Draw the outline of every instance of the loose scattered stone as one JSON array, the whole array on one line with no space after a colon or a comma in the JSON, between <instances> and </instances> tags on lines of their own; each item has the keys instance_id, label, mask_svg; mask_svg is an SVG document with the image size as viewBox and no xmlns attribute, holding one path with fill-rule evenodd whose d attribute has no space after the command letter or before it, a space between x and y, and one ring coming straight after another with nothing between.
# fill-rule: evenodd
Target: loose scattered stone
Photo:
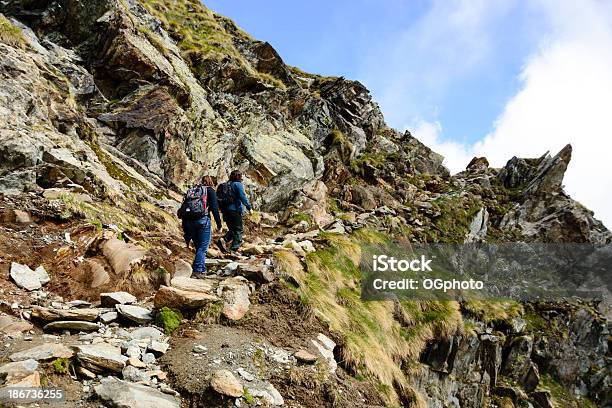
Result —
<instances>
[{"instance_id":1,"label":"loose scattered stone","mask_svg":"<svg viewBox=\"0 0 612 408\"><path fill-rule=\"evenodd\" d=\"M252 381L255 379L255 376L242 368L240 368L237 370L240 376L247 381L251 382Z\"/></svg>"},{"instance_id":2,"label":"loose scattered stone","mask_svg":"<svg viewBox=\"0 0 612 408\"><path fill-rule=\"evenodd\" d=\"M118 318L118 312L114 311L109 311L111 312L107 312L100 315L100 321L104 322L102 323L108 324L114 321Z\"/></svg>"},{"instance_id":3,"label":"loose scattered stone","mask_svg":"<svg viewBox=\"0 0 612 408\"><path fill-rule=\"evenodd\" d=\"M80 345L76 346L77 352L77 358L82 366L94 372L99 373L108 371L117 372L121 372L125 365L128 358L121 355L120 349L105 343L94 345Z\"/></svg>"},{"instance_id":4,"label":"loose scattered stone","mask_svg":"<svg viewBox=\"0 0 612 408\"><path fill-rule=\"evenodd\" d=\"M94 379L96 378L96 374L89 370L83 367L79 366L76 369L77 374L81 377L87 379Z\"/></svg>"},{"instance_id":5,"label":"loose scattered stone","mask_svg":"<svg viewBox=\"0 0 612 408\"><path fill-rule=\"evenodd\" d=\"M207 352L208 350L206 346L197 344L199 345L195 345L192 350L193 352L203 354Z\"/></svg>"},{"instance_id":6,"label":"loose scattered stone","mask_svg":"<svg viewBox=\"0 0 612 408\"><path fill-rule=\"evenodd\" d=\"M336 346L335 342L320 332L316 340L312 340L312 342L319 351L328 364L330 372L333 374L335 373L337 367L337 363L334 357L333 351Z\"/></svg>"},{"instance_id":7,"label":"loose scattered stone","mask_svg":"<svg viewBox=\"0 0 612 408\"><path fill-rule=\"evenodd\" d=\"M294 356L297 360L298 362L310 364L314 363L318 360L317 356L305 350L300 350L294 354Z\"/></svg>"},{"instance_id":8,"label":"loose scattered stone","mask_svg":"<svg viewBox=\"0 0 612 408\"><path fill-rule=\"evenodd\" d=\"M114 307L118 304L129 304L137 302L137 298L129 293L125 292L111 292L109 293L101 293L100 295L101 305L104 307Z\"/></svg>"},{"instance_id":9,"label":"loose scattered stone","mask_svg":"<svg viewBox=\"0 0 612 408\"><path fill-rule=\"evenodd\" d=\"M161 331L153 327L148 326L144 327L141 327L134 330L130 333L130 338L140 340L145 339L151 339L156 340L160 339L163 335Z\"/></svg>"},{"instance_id":10,"label":"loose scattered stone","mask_svg":"<svg viewBox=\"0 0 612 408\"><path fill-rule=\"evenodd\" d=\"M66 321L56 321L46 324L42 330L49 331L73 330L86 331L92 331L99 330L100 324L87 321L68 320Z\"/></svg>"},{"instance_id":11,"label":"loose scattered stone","mask_svg":"<svg viewBox=\"0 0 612 408\"><path fill-rule=\"evenodd\" d=\"M13 262L12 261L10 271L10 277L12 278L16 285L29 291L40 289L43 285L49 281L49 277L43 267L38 267L35 271L26 265Z\"/></svg>"},{"instance_id":12,"label":"loose scattered stone","mask_svg":"<svg viewBox=\"0 0 612 408\"><path fill-rule=\"evenodd\" d=\"M150 353L145 353L142 357L142 359L143 363L147 364L151 364L155 363L156 360L154 354Z\"/></svg>"},{"instance_id":13,"label":"loose scattered stone","mask_svg":"<svg viewBox=\"0 0 612 408\"><path fill-rule=\"evenodd\" d=\"M123 316L134 322L141 324L146 324L153 320L152 314L150 310L139 306L122 304L116 304L115 306L118 312Z\"/></svg>"},{"instance_id":14,"label":"loose scattered stone","mask_svg":"<svg viewBox=\"0 0 612 408\"><path fill-rule=\"evenodd\" d=\"M219 394L235 398L241 397L243 393L243 386L230 371L226 370L217 370L213 375L211 381L211 387Z\"/></svg>"},{"instance_id":15,"label":"loose scattered stone","mask_svg":"<svg viewBox=\"0 0 612 408\"><path fill-rule=\"evenodd\" d=\"M137 345L130 345L127 349L125 353L126 356L133 358L140 358L142 352L139 346Z\"/></svg>"},{"instance_id":16,"label":"loose scattered stone","mask_svg":"<svg viewBox=\"0 0 612 408\"><path fill-rule=\"evenodd\" d=\"M281 394L276 389L273 385L268 383L265 388L261 389L262 388L257 388L249 390L250 394L254 397L260 398L266 401L270 405L276 406L280 406L284 404L284 400Z\"/></svg>"},{"instance_id":17,"label":"loose scattered stone","mask_svg":"<svg viewBox=\"0 0 612 408\"><path fill-rule=\"evenodd\" d=\"M112 377L108 377L101 380L100 384L94 387L94 391L98 397L116 407L145 408L180 408L180 399L144 385L132 383Z\"/></svg>"},{"instance_id":18,"label":"loose scattered stone","mask_svg":"<svg viewBox=\"0 0 612 408\"><path fill-rule=\"evenodd\" d=\"M268 283L274 280L274 275L269 267L265 265L238 264L237 273L251 281L264 284L264 283Z\"/></svg>"},{"instance_id":19,"label":"loose scattered stone","mask_svg":"<svg viewBox=\"0 0 612 408\"><path fill-rule=\"evenodd\" d=\"M130 357L129 359L128 357L127 364L139 368L146 368L144 367L148 366L139 359L134 357Z\"/></svg>"},{"instance_id":20,"label":"loose scattered stone","mask_svg":"<svg viewBox=\"0 0 612 408\"><path fill-rule=\"evenodd\" d=\"M289 352L279 348L271 347L271 348L267 350L266 354L270 357L270 359L280 364L285 364L289 362L289 358L290 356Z\"/></svg>"},{"instance_id":21,"label":"loose scattered stone","mask_svg":"<svg viewBox=\"0 0 612 408\"><path fill-rule=\"evenodd\" d=\"M151 351L155 355L161 355L165 354L169 347L168 343L152 340L148 346L146 351Z\"/></svg>"},{"instance_id":22,"label":"loose scattered stone","mask_svg":"<svg viewBox=\"0 0 612 408\"><path fill-rule=\"evenodd\" d=\"M224 304L222 312L223 315L230 320L239 320L247 313L250 307L250 302L249 297L250 291L245 279L241 277L234 277L226 279L220 283L217 292L218 296L224 299Z\"/></svg>"},{"instance_id":23,"label":"loose scattered stone","mask_svg":"<svg viewBox=\"0 0 612 408\"><path fill-rule=\"evenodd\" d=\"M145 373L134 366L128 364L122 371L122 375L123 379L128 381L135 382L148 382L149 378Z\"/></svg>"},{"instance_id":24,"label":"loose scattered stone","mask_svg":"<svg viewBox=\"0 0 612 408\"><path fill-rule=\"evenodd\" d=\"M45 285L47 283L51 281L50 277L45 269L42 265L39 265L34 271L38 278L41 284L41 285Z\"/></svg>"},{"instance_id":25,"label":"loose scattered stone","mask_svg":"<svg viewBox=\"0 0 612 408\"><path fill-rule=\"evenodd\" d=\"M31 375L37 370L39 365L37 361L33 359L27 359L27 360L12 362L4 365L0 367L0 375L4 380L5 383L10 384L21 380L26 377Z\"/></svg>"},{"instance_id":26,"label":"loose scattered stone","mask_svg":"<svg viewBox=\"0 0 612 408\"><path fill-rule=\"evenodd\" d=\"M36 306L33 306L32 311L32 316L39 319L47 321L66 320L72 320L95 321L99 315L99 309L59 309Z\"/></svg>"},{"instance_id":27,"label":"loose scattered stone","mask_svg":"<svg viewBox=\"0 0 612 408\"><path fill-rule=\"evenodd\" d=\"M209 293L209 294L213 293L214 285L214 281L209 279L193 279L186 277L176 277L171 280L171 286L178 289L186 291L200 292Z\"/></svg>"},{"instance_id":28,"label":"loose scattered stone","mask_svg":"<svg viewBox=\"0 0 612 408\"><path fill-rule=\"evenodd\" d=\"M37 388L41 387L40 373L36 371L20 379L16 379L12 382L8 382L4 385L14 388Z\"/></svg>"},{"instance_id":29,"label":"loose scattered stone","mask_svg":"<svg viewBox=\"0 0 612 408\"><path fill-rule=\"evenodd\" d=\"M19 320L11 316L7 315L0 315L0 333L11 335L15 335L32 329L33 328L32 324L26 321Z\"/></svg>"},{"instance_id":30,"label":"loose scattered stone","mask_svg":"<svg viewBox=\"0 0 612 408\"><path fill-rule=\"evenodd\" d=\"M45 343L26 350L14 353L10 357L10 361L19 361L31 359L38 361L60 358L71 358L74 354L73 350L61 344L51 343Z\"/></svg>"},{"instance_id":31,"label":"loose scattered stone","mask_svg":"<svg viewBox=\"0 0 612 408\"><path fill-rule=\"evenodd\" d=\"M67 302L67 305L72 308L89 308L91 307L91 303L86 301L80 300L72 300L74 301Z\"/></svg>"}]
</instances>

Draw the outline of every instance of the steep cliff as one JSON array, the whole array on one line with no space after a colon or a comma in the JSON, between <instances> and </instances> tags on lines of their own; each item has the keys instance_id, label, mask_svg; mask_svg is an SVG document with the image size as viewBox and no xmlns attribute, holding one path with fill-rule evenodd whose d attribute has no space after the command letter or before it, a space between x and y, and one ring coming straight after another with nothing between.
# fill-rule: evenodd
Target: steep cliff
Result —
<instances>
[{"instance_id":1,"label":"steep cliff","mask_svg":"<svg viewBox=\"0 0 612 408\"><path fill-rule=\"evenodd\" d=\"M88 390L71 393L72 402L95 405L95 398L114 401L121 386L132 392L160 389L166 380L188 407L260 403L291 406L381 406L382 405L460 407L513 406L611 406L609 300L593 304L573 299L553 302L361 302L359 264L364 246L391 242L463 243L507 241L612 244L612 235L590 211L563 192L562 179L572 156L570 145L554 156L511 159L502 170L489 167L486 158L474 158L464 172L450 176L442 157L413 137L388 127L378 106L361 83L335 77L316 76L287 65L269 43L253 39L230 21L195 0L9 0L0 3L0 272L6 318L41 320L62 315L68 322L84 312L54 312L36 306L69 310L68 300L98 301L100 293L126 289L161 317L156 323L165 326L164 307L188 309L162 360L143 363L145 352L164 354L132 337L121 353L138 360L114 373L129 385L113 379L101 384L82 370L76 373ZM239 168L258 212L248 220L245 256L231 262L212 250L211 266L219 275L203 283L181 276L192 254L184 246L175 212L183 190L208 173L223 181L231 169ZM13 264L44 265L52 277L45 290L17 289ZM101 340L79 339L94 344L123 338L95 312ZM92 369L91 357L81 350L71 361L79 369ZM226 367L241 378L238 392L216 368ZM155 393L151 404L177 404ZM129 384L140 381L150 386L134 391ZM131 323L147 321L131 314Z\"/></svg>"}]
</instances>

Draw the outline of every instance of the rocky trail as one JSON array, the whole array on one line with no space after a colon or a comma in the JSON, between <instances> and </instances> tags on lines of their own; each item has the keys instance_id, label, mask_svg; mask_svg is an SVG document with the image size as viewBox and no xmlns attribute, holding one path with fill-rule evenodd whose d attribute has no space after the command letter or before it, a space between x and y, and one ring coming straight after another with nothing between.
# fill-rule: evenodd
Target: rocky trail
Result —
<instances>
[{"instance_id":1,"label":"rocky trail","mask_svg":"<svg viewBox=\"0 0 612 408\"><path fill-rule=\"evenodd\" d=\"M561 297L526 301L459 298L455 301L362 301L362 258L369 248L386 250L418 244L581 244L607 252L612 234L591 211L564 192L563 178L571 160L572 146L533 158L512 157L503 168L492 168L485 157L475 157L461 173L450 175L439 155L407 132L390 128L365 85L345 78L316 75L286 64L270 43L252 38L228 18L215 13L197 0L2 0L0 8L0 390L20 384L64 388L67 401L24 404L18 406L117 407L287 406L292 407L336 407L401 406L421 408L584 408L612 406L612 287L606 270L595 283L603 296L594 300ZM185 247L176 213L185 190L207 174L222 183L235 168L243 173L245 190L257 212L245 219L245 243L237 257L209 248L207 279L190 279L193 250Z\"/></svg>"},{"instance_id":2,"label":"rocky trail","mask_svg":"<svg viewBox=\"0 0 612 408\"><path fill-rule=\"evenodd\" d=\"M66 401L57 406L98 406L100 400L115 406L151 407L198 406L202 404L292 406L292 401L315 404L321 397L312 388L322 388L330 376L336 376L335 343L321 324L303 314L295 294L279 283L273 252L288 251L302 258L315 249L318 232L289 233L280 239L265 239L257 235L244 245L240 255L227 257L212 247L206 260L209 275L204 279L191 279L190 252L183 248L169 272L164 269L157 289L139 298L125 291L103 292L101 288L112 286L109 276L100 277L95 273L106 274L106 269L136 268L146 255L136 244L117 239L116 226L95 231L97 250L91 250L92 238L64 232L69 225L57 225L53 234L51 228L31 234L28 228L34 224L28 212L5 207L3 213L13 228L2 226L2 233L15 241L22 239L21 235L43 239L45 247L56 242L55 257L62 257L68 243L71 251L87 254L72 260L77 266L98 261L101 270L89 269L94 275L88 281L74 282L68 274L49 275L42 265L32 268L16 262L7 263L9 279L3 279L0 324L3 342L0 358L3 387L59 387L66 390ZM345 392L360 405L377 398L373 388L370 395L345 375L345 384L335 392ZM32 262L40 256L25 251L14 256ZM277 222L273 216L265 214L272 228ZM73 297L74 293L85 294L87 300Z\"/></svg>"}]
</instances>

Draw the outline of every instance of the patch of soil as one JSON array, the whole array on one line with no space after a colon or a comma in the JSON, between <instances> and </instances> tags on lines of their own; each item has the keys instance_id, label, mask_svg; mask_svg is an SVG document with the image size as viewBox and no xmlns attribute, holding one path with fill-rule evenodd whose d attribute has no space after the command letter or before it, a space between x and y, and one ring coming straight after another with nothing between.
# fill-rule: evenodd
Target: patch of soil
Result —
<instances>
[{"instance_id":1,"label":"patch of soil","mask_svg":"<svg viewBox=\"0 0 612 408\"><path fill-rule=\"evenodd\" d=\"M315 318L310 315L308 311L304 309L299 300L299 295L278 281L266 285L262 285L250 299L252 303L251 307L247 315L235 324L250 332L259 334L275 346L286 348L296 351L301 348L310 349L312 346L311 342L319 333L323 333L333 338L325 327Z\"/></svg>"},{"instance_id":2,"label":"patch of soil","mask_svg":"<svg viewBox=\"0 0 612 408\"><path fill-rule=\"evenodd\" d=\"M310 317L303 311L296 293L279 282L261 286L251 298L251 308L246 316L238 322L225 322L230 326L200 324L182 328L171 340L171 350L162 357L160 362L168 372L171 383L188 402L189 407L212 406L231 406L232 402L222 398L209 388L210 377L217 369L229 369L240 379L245 387L256 389L262 385L261 381L272 383L285 399L285 407L357 407L384 406L384 402L374 383L368 380L358 381L338 367L335 375L329 375L327 364L322 360L313 365L298 364L291 356L286 363L280 363L272 357L276 349L291 355L299 349L305 349L316 355L320 355L312 342L319 333L330 334L317 319ZM247 381L237 373L238 367L257 376L253 382ZM193 349L197 344L208 348L204 354L194 353ZM241 403L246 406L244 398Z\"/></svg>"}]
</instances>

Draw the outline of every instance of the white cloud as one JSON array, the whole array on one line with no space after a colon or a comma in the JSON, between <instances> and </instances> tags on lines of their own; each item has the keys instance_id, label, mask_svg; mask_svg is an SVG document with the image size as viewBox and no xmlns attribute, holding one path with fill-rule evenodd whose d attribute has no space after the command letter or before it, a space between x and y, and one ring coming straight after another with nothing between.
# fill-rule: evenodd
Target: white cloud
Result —
<instances>
[{"instance_id":1,"label":"white cloud","mask_svg":"<svg viewBox=\"0 0 612 408\"><path fill-rule=\"evenodd\" d=\"M405 121L406 115L422 114L427 120L437 116L436 101L440 95L445 93L449 85L459 82L477 67L489 64L496 46L495 39L486 34L493 29L506 17L509 10L516 4L517 0L433 0L427 11L409 24L409 26L390 37L380 38L366 51L367 57L363 59L358 77L371 88L377 90L376 99L380 103L388 123L396 124Z\"/></svg>"},{"instance_id":2,"label":"white cloud","mask_svg":"<svg viewBox=\"0 0 612 408\"><path fill-rule=\"evenodd\" d=\"M466 146L441 140L441 126L436 123L417 122L414 135L422 138L435 150L446 156L446 164L454 172L462 170L473 155L486 156L493 166L502 166L511 156L537 157L549 150L554 154L569 142L573 145L573 158L565 178L566 191L589 208L608 226L612 227L612 139L612 3L594 0L578 2L545 0L536 4L547 18L551 28L549 35L542 40L539 51L528 58L520 76L522 86L519 92L510 99L496 122L492 132L474 145Z\"/></svg>"}]
</instances>

